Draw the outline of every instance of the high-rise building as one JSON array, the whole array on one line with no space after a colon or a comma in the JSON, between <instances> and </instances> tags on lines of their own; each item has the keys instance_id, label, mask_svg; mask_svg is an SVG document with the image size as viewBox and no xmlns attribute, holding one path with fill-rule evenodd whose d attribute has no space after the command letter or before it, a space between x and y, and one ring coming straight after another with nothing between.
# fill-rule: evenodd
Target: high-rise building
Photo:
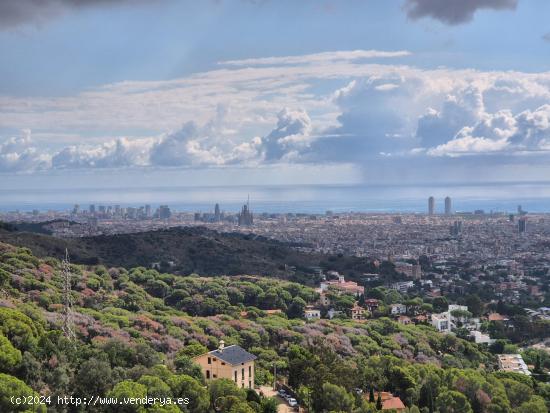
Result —
<instances>
[{"instance_id":1,"label":"high-rise building","mask_svg":"<svg viewBox=\"0 0 550 413\"><path fill-rule=\"evenodd\" d=\"M452 215L452 203L451 198L447 196L445 199L445 215Z\"/></svg>"},{"instance_id":2,"label":"high-rise building","mask_svg":"<svg viewBox=\"0 0 550 413\"><path fill-rule=\"evenodd\" d=\"M518 221L518 232L521 234L526 232L527 230L527 219L522 217Z\"/></svg>"},{"instance_id":3,"label":"high-rise building","mask_svg":"<svg viewBox=\"0 0 550 413\"><path fill-rule=\"evenodd\" d=\"M430 196L428 200L428 214L430 215L434 215L435 211L435 200L433 196Z\"/></svg>"},{"instance_id":4,"label":"high-rise building","mask_svg":"<svg viewBox=\"0 0 550 413\"><path fill-rule=\"evenodd\" d=\"M214 215L214 220L217 222L219 222L221 218L220 209L219 204L217 203L215 204Z\"/></svg>"},{"instance_id":5,"label":"high-rise building","mask_svg":"<svg viewBox=\"0 0 550 413\"><path fill-rule=\"evenodd\" d=\"M450 228L450 235L453 236L457 236L461 234L462 232L462 221L454 221L453 225Z\"/></svg>"},{"instance_id":6,"label":"high-rise building","mask_svg":"<svg viewBox=\"0 0 550 413\"><path fill-rule=\"evenodd\" d=\"M75 204L73 208L72 214L74 215L78 215L80 211L80 205L76 204Z\"/></svg>"},{"instance_id":7,"label":"high-rise building","mask_svg":"<svg viewBox=\"0 0 550 413\"><path fill-rule=\"evenodd\" d=\"M95 210L95 206L96 205L92 204L90 205L89 206L89 212L91 215L95 215L96 209Z\"/></svg>"},{"instance_id":8,"label":"high-rise building","mask_svg":"<svg viewBox=\"0 0 550 413\"><path fill-rule=\"evenodd\" d=\"M170 208L166 205L160 205L158 209L158 217L161 219L167 219L171 217L171 213Z\"/></svg>"},{"instance_id":9,"label":"high-rise building","mask_svg":"<svg viewBox=\"0 0 550 413\"><path fill-rule=\"evenodd\" d=\"M145 205L145 214L146 218L151 218L151 206L149 205Z\"/></svg>"},{"instance_id":10,"label":"high-rise building","mask_svg":"<svg viewBox=\"0 0 550 413\"><path fill-rule=\"evenodd\" d=\"M253 224L253 215L250 209L249 203L249 199L245 205L244 204L241 211L238 215L238 225L241 226L252 226Z\"/></svg>"}]
</instances>

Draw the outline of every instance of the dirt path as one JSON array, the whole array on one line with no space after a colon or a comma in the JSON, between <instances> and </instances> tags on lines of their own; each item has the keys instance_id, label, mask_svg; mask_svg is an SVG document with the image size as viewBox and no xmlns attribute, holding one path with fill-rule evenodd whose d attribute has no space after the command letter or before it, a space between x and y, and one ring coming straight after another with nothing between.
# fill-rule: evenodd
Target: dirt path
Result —
<instances>
[{"instance_id":1,"label":"dirt path","mask_svg":"<svg viewBox=\"0 0 550 413\"><path fill-rule=\"evenodd\" d=\"M279 403L278 408L278 413L292 413L292 411L291 407L287 404L285 400L280 397L270 386L260 386L260 391L267 397L274 397L278 402Z\"/></svg>"}]
</instances>

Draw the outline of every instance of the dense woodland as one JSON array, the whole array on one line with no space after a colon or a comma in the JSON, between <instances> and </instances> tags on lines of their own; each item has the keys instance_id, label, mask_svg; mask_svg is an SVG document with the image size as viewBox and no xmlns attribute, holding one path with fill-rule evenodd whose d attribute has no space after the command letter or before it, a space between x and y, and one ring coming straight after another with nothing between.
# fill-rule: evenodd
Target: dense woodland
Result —
<instances>
[{"instance_id":1,"label":"dense woodland","mask_svg":"<svg viewBox=\"0 0 550 413\"><path fill-rule=\"evenodd\" d=\"M128 412L179 412L208 413L216 410L231 413L273 413L276 408L274 401L237 388L231 381L217 380L206 386L199 367L191 361L194 356L217 347L221 338L228 344L237 344L256 355L256 385L273 383L273 365L277 366L278 380L287 381L302 405L314 412L376 412L380 406L378 391L391 391L405 402L409 412L470 413L544 413L550 406L550 384L527 376L497 371L494 351L452 335L443 335L426 325L400 325L383 316L361 323L346 319L306 321L301 318L305 306L317 299L315 290L296 283L263 277L244 276L209 278L165 274L142 267L127 269L116 267L71 265L76 339L70 342L61 332L61 316L63 308L61 265L57 258L37 258L27 249L0 243L0 412L81 412L85 411ZM118 397L139 397L149 395L190 398L190 404L185 406L113 406L104 408L49 405L13 406L9 396L33 394L52 397L88 394ZM530 350L523 357L542 368L550 366L550 358L546 353ZM379 296L389 304L394 299L381 288L368 292ZM267 309L281 309L281 314L267 314ZM436 302L418 305L442 305Z\"/></svg>"}]
</instances>

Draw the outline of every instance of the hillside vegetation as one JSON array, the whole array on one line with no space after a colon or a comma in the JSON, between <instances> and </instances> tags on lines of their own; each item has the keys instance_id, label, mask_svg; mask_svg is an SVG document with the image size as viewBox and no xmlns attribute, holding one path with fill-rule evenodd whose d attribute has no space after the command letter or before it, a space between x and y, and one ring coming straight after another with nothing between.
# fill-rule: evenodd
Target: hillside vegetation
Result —
<instances>
[{"instance_id":1,"label":"hillside vegetation","mask_svg":"<svg viewBox=\"0 0 550 413\"><path fill-rule=\"evenodd\" d=\"M34 411L28 406L12 406L8 395L38 393L45 396L64 396L89 394L136 397L143 394L190 397L192 402L189 406L109 407L102 411L163 412L211 413L215 401L222 397L225 403L220 411L234 413L273 413L272 400L248 394L227 381L218 380L205 389L200 369L190 361L193 356L217 347L221 338L228 344L238 344L258 356L256 384L271 384L273 364L277 365L280 378L286 377L302 403L316 412L375 412L377 404L357 395L355 389L392 391L406 403L410 412L546 412L550 399L550 386L516 374L496 372L494 357L481 347L450 335L442 335L429 326L403 326L385 318L359 323L348 320L320 320L307 322L300 318L303 306L317 298L314 290L295 283L254 276L205 278L177 276L139 267L132 269L72 265L76 342L70 343L61 332L62 284L59 261L54 258L38 259L27 249L0 243L0 285L3 293L0 303L0 412ZM67 411L99 411L103 408L80 406ZM50 403L47 412L62 412L66 408ZM263 309L281 308L281 314L268 315Z\"/></svg>"},{"instance_id":2,"label":"hillside vegetation","mask_svg":"<svg viewBox=\"0 0 550 413\"><path fill-rule=\"evenodd\" d=\"M121 267L130 268L140 266L148 267L157 262L162 270L184 275L195 273L201 275L219 275L254 274L285 278L292 276L297 281L311 283L316 281L311 267L320 266L327 270L345 271L350 277L374 270L371 260L364 258L301 253L290 245L258 236L235 233L219 233L202 227L178 228L138 233L62 239L45 234L17 230L16 227L10 231L0 229L0 241L13 245L29 248L37 257L50 257L63 258L66 248L70 250L72 262L90 265L102 264L111 267ZM289 271L289 267L295 267L296 271Z\"/></svg>"}]
</instances>

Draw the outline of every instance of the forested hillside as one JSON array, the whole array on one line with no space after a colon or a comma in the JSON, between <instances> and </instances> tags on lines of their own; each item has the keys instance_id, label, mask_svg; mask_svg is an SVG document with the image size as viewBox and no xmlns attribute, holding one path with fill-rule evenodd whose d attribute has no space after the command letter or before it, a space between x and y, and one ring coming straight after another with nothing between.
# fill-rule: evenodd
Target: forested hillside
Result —
<instances>
[{"instance_id":1,"label":"forested hillside","mask_svg":"<svg viewBox=\"0 0 550 413\"><path fill-rule=\"evenodd\" d=\"M0 227L0 242L28 248L37 256L62 258L67 247L71 253L71 260L76 263L91 265L102 264L111 267L121 267L130 268L140 266L149 267L156 262L162 270L185 275L194 273L202 275L221 275L255 274L286 278L292 274L295 280L312 283L316 281L311 267L320 266L327 270L345 271L351 276L373 271L372 262L366 258L301 253L290 245L258 236L235 233L221 233L201 227L177 228L157 231L66 239L61 239L43 233L29 232L28 227L19 227L6 224L5 230Z\"/></svg>"},{"instance_id":2,"label":"forested hillside","mask_svg":"<svg viewBox=\"0 0 550 413\"><path fill-rule=\"evenodd\" d=\"M215 410L231 413L272 413L274 402L237 388L230 381L218 380L206 387L199 367L192 362L192 357L217 347L222 339L228 344L238 344L256 356L256 385L272 383L273 366L277 365L278 377L294 389L302 405L314 412L376 412L378 403L367 395L390 390L404 401L409 412L497 412L544 413L550 405L550 385L519 374L497 372L495 357L482 347L451 335L440 334L429 326L402 325L385 318L363 322L348 320L326 320L306 321L302 318L305 305L317 299L315 291L299 284L264 277L248 276L205 278L164 274L141 267L131 269L71 265L76 340L70 342L61 331L63 300L60 261L54 258L38 259L27 249L0 243L0 412L63 411L178 412L208 413ZM115 397L153 395L190 398L188 406L79 406L15 406L9 401L12 395L34 394L53 397L89 394ZM264 310L281 309L279 315Z\"/></svg>"}]
</instances>

